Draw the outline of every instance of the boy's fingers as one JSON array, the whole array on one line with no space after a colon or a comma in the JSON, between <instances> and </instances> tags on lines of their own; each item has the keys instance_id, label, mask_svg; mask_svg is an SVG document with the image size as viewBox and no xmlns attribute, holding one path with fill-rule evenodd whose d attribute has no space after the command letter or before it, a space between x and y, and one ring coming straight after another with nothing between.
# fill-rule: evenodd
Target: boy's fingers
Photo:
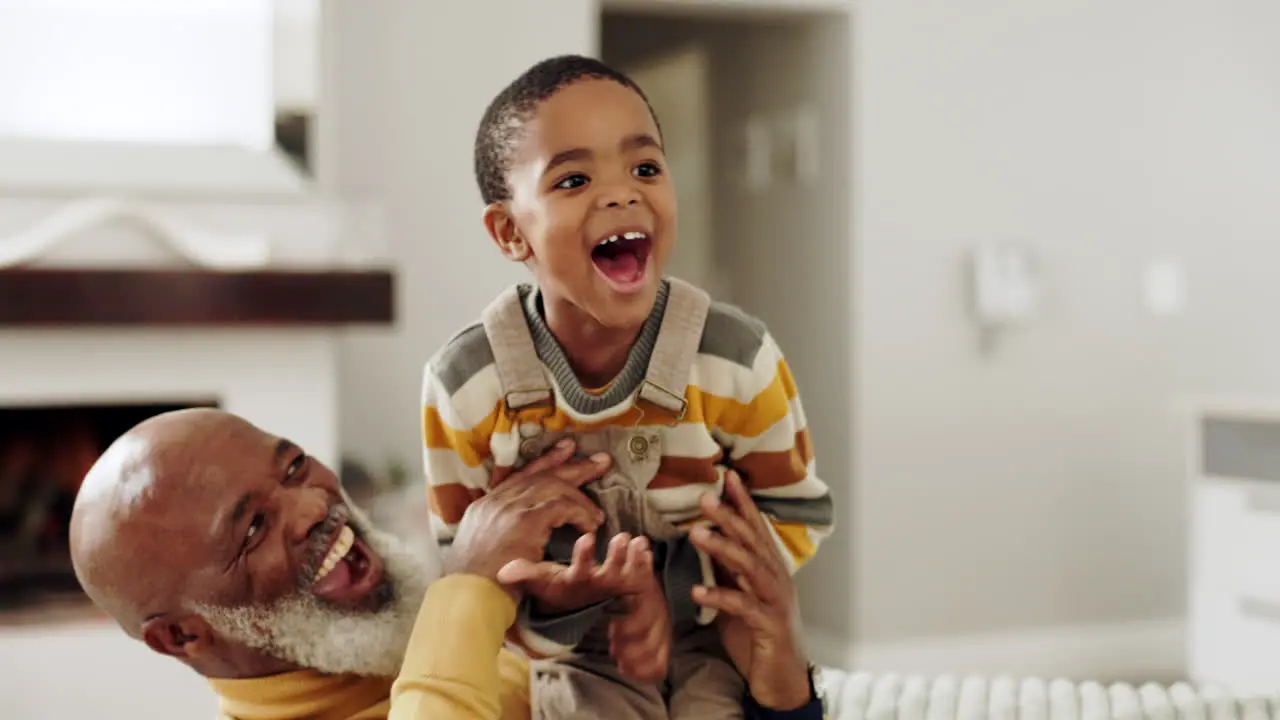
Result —
<instances>
[{"instance_id":1,"label":"boy's fingers","mask_svg":"<svg viewBox=\"0 0 1280 720\"><path fill-rule=\"evenodd\" d=\"M727 494L740 515L754 528L757 539L767 543L767 546L772 547L772 538L767 521L755 502L740 475L735 471L730 470L726 474L725 488Z\"/></svg>"},{"instance_id":2,"label":"boy's fingers","mask_svg":"<svg viewBox=\"0 0 1280 720\"><path fill-rule=\"evenodd\" d=\"M642 536L633 539L628 545L626 561L623 571L628 578L640 577L652 571L653 561L647 538Z\"/></svg>"},{"instance_id":3,"label":"boy's fingers","mask_svg":"<svg viewBox=\"0 0 1280 720\"><path fill-rule=\"evenodd\" d=\"M610 540L605 560L600 570L601 575L608 578L615 578L620 575L626 559L628 546L631 541L631 536L626 533L619 533Z\"/></svg>"},{"instance_id":4,"label":"boy's fingers","mask_svg":"<svg viewBox=\"0 0 1280 720\"><path fill-rule=\"evenodd\" d=\"M573 547L570 574L570 580L581 580L586 578L594 567L594 559L595 537L593 533L585 533L578 538Z\"/></svg>"}]
</instances>

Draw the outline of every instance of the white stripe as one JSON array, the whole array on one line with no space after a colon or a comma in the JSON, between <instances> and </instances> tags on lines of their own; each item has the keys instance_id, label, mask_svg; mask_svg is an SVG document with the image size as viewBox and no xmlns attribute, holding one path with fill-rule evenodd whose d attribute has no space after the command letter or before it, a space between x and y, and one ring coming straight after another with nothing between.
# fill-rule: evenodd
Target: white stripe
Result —
<instances>
[{"instance_id":1,"label":"white stripe","mask_svg":"<svg viewBox=\"0 0 1280 720\"><path fill-rule=\"evenodd\" d=\"M663 443L662 452L664 456L697 459L718 458L723 448L711 435L705 425L694 423L683 423L673 427L658 428L662 431Z\"/></svg>"},{"instance_id":2,"label":"white stripe","mask_svg":"<svg viewBox=\"0 0 1280 720\"><path fill-rule=\"evenodd\" d=\"M699 354L692 365L689 383L704 393L744 403L748 402L766 388L773 379L773 372L766 378L757 377L754 370L714 355Z\"/></svg>"},{"instance_id":3,"label":"white stripe","mask_svg":"<svg viewBox=\"0 0 1280 720\"><path fill-rule=\"evenodd\" d=\"M496 364L489 364L466 381L453 395L448 401L450 417L446 420L452 427L463 430L470 430L485 420L502 401L502 388Z\"/></svg>"},{"instance_id":4,"label":"white stripe","mask_svg":"<svg viewBox=\"0 0 1280 720\"><path fill-rule=\"evenodd\" d=\"M829 537L833 529L833 526L816 526L811 525L806 526L809 539L813 543L815 550L815 555L824 540Z\"/></svg>"},{"instance_id":5,"label":"white stripe","mask_svg":"<svg viewBox=\"0 0 1280 720\"><path fill-rule=\"evenodd\" d=\"M522 440L518 433L518 429L514 428L508 433L495 433L490 436L489 446L493 461L495 465L505 467L514 467L519 456L519 448Z\"/></svg>"},{"instance_id":6,"label":"white stripe","mask_svg":"<svg viewBox=\"0 0 1280 720\"><path fill-rule=\"evenodd\" d=\"M723 448L711 435L704 425L693 423L683 423L674 427L663 425L624 426L620 424L612 427L650 431L662 435L662 456L696 459L718 458ZM504 433L496 433L490 436L490 448L494 453L496 462L501 465L510 464L497 456L514 457L522 440L518 426Z\"/></svg>"},{"instance_id":7,"label":"white stripe","mask_svg":"<svg viewBox=\"0 0 1280 720\"><path fill-rule=\"evenodd\" d=\"M573 647L559 644L525 627L516 626L517 635L522 643L531 651L546 658L554 658L566 656L572 652Z\"/></svg>"},{"instance_id":8,"label":"white stripe","mask_svg":"<svg viewBox=\"0 0 1280 720\"><path fill-rule=\"evenodd\" d=\"M799 481L788 485L757 490L752 488L751 495L758 497L781 499L818 499L828 495L830 491L828 486L813 473L813 464L811 461L806 477Z\"/></svg>"},{"instance_id":9,"label":"white stripe","mask_svg":"<svg viewBox=\"0 0 1280 720\"><path fill-rule=\"evenodd\" d=\"M680 529L687 531L693 522L703 518L701 507L695 507L663 514L665 520ZM687 527L680 527L683 523Z\"/></svg>"},{"instance_id":10,"label":"white stripe","mask_svg":"<svg viewBox=\"0 0 1280 720\"><path fill-rule=\"evenodd\" d=\"M698 354L691 369L690 382L704 392L719 397L734 400L746 404L770 387L777 375L778 362L783 358L775 343L767 340L754 360L751 368L745 368L739 364L711 354Z\"/></svg>"},{"instance_id":11,"label":"white stripe","mask_svg":"<svg viewBox=\"0 0 1280 720\"><path fill-rule=\"evenodd\" d=\"M696 512L700 514L699 500L706 492L721 493L723 488L723 467L717 467L717 481L714 485L701 483L670 488L650 489L646 493L650 506L665 517L670 522L678 522L688 518L688 512Z\"/></svg>"},{"instance_id":12,"label":"white stripe","mask_svg":"<svg viewBox=\"0 0 1280 720\"><path fill-rule=\"evenodd\" d=\"M491 470L483 463L475 467L468 467L460 455L450 449L429 448L424 450L423 456L428 482L434 486L458 483L470 488L484 489L488 487L491 476Z\"/></svg>"},{"instance_id":13,"label":"white stripe","mask_svg":"<svg viewBox=\"0 0 1280 720\"><path fill-rule=\"evenodd\" d=\"M501 396L495 366L491 365L468 381L454 396L450 397L438 375L428 366L424 374L422 396L422 407L435 409L444 423L452 429L465 432L470 430L486 418L497 404Z\"/></svg>"},{"instance_id":14,"label":"white stripe","mask_svg":"<svg viewBox=\"0 0 1280 720\"><path fill-rule=\"evenodd\" d=\"M433 513L430 515L431 529L437 543L454 539L457 528L457 524L449 524L444 522L442 518Z\"/></svg>"}]
</instances>

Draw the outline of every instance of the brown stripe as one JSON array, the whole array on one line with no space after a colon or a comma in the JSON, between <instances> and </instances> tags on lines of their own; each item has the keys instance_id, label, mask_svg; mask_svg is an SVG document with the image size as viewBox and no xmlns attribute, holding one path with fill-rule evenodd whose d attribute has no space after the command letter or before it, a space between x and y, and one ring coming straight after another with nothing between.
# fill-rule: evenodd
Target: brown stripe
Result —
<instances>
[{"instance_id":1,"label":"brown stripe","mask_svg":"<svg viewBox=\"0 0 1280 720\"><path fill-rule=\"evenodd\" d=\"M484 494L483 490L472 488L456 483L432 486L430 490L430 506L433 513L439 517L446 523L451 525L459 522L469 505Z\"/></svg>"},{"instance_id":2,"label":"brown stripe","mask_svg":"<svg viewBox=\"0 0 1280 720\"><path fill-rule=\"evenodd\" d=\"M703 484L714 485L718 478L715 464L721 461L722 454L709 458L697 458L664 456L661 460L657 473L649 485L649 489L664 489L680 487L695 484Z\"/></svg>"},{"instance_id":3,"label":"brown stripe","mask_svg":"<svg viewBox=\"0 0 1280 720\"><path fill-rule=\"evenodd\" d=\"M807 428L797 431L795 438L795 447L803 463L807 466L812 460L814 456L814 451L811 438Z\"/></svg>"},{"instance_id":4,"label":"brown stripe","mask_svg":"<svg viewBox=\"0 0 1280 720\"><path fill-rule=\"evenodd\" d=\"M490 487L496 488L501 483L507 479L514 471L513 466L496 466L491 474Z\"/></svg>"},{"instance_id":5,"label":"brown stripe","mask_svg":"<svg viewBox=\"0 0 1280 720\"><path fill-rule=\"evenodd\" d=\"M787 486L801 481L806 477L808 462L812 455L812 448L806 429L797 433L795 447L788 451L770 452L753 452L734 462L734 469L738 471L747 487L754 490L760 490Z\"/></svg>"}]
</instances>

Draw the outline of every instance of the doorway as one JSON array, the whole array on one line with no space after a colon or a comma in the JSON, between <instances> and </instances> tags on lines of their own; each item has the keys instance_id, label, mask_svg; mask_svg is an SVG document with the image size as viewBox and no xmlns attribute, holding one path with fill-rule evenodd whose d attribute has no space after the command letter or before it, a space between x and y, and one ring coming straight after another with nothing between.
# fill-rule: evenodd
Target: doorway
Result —
<instances>
[{"instance_id":1,"label":"doorway","mask_svg":"<svg viewBox=\"0 0 1280 720\"><path fill-rule=\"evenodd\" d=\"M786 354L800 388L817 453L817 472L832 488L838 516L837 528L814 560L797 575L806 629L814 640L811 650L818 662L844 662L853 636L853 442L853 282L851 18L847 7L817 9L783 1L774 9L737 12L723 2L642 3L605 0L601 17L599 58L630 75L645 91L660 119L680 212L679 237L669 271L764 320Z\"/></svg>"}]
</instances>

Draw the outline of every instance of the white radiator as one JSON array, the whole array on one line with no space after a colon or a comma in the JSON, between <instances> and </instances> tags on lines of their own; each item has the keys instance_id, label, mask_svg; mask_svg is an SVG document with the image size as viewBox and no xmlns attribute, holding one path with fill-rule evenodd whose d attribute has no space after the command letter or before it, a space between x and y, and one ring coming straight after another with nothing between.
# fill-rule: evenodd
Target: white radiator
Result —
<instances>
[{"instance_id":1,"label":"white radiator","mask_svg":"<svg viewBox=\"0 0 1280 720\"><path fill-rule=\"evenodd\" d=\"M1280 697L1239 697L1208 686L1146 684L1141 686L1058 680L943 676L936 678L871 674L824 670L819 683L828 705L827 717L833 720L1245 720L1280 719Z\"/></svg>"}]
</instances>

